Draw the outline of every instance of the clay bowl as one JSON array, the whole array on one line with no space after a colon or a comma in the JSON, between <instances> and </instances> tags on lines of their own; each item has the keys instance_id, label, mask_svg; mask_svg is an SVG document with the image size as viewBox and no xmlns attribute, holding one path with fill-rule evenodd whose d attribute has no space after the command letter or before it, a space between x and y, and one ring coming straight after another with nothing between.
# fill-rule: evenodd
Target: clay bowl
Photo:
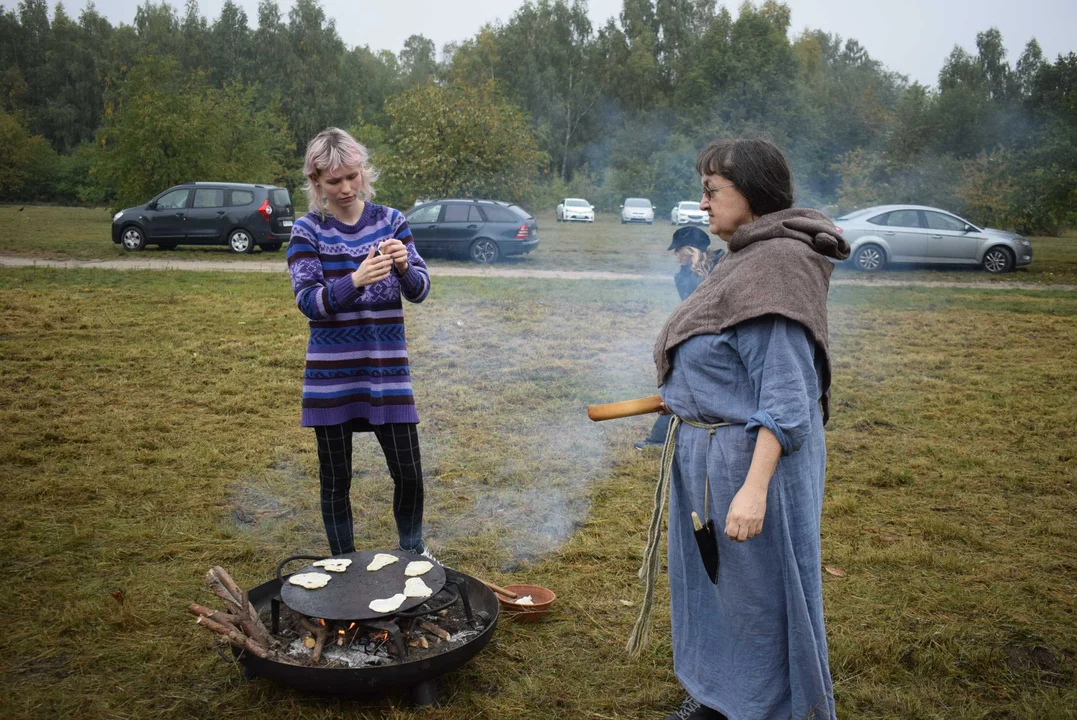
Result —
<instances>
[{"instance_id":1,"label":"clay bowl","mask_svg":"<svg viewBox=\"0 0 1077 720\"><path fill-rule=\"evenodd\" d=\"M531 596L534 605L520 605L514 600L499 594L495 593L502 608L513 619L524 622L533 622L538 620L547 613L556 599L555 592L539 586L522 584L524 585L505 585L504 589L514 592L521 598Z\"/></svg>"}]
</instances>

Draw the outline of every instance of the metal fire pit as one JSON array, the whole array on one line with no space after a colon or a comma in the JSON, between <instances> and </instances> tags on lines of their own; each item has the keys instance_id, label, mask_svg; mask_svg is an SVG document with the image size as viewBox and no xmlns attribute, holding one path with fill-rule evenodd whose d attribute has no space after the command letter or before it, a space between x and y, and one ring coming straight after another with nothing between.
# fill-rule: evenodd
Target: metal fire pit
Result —
<instances>
[{"instance_id":1,"label":"metal fire pit","mask_svg":"<svg viewBox=\"0 0 1077 720\"><path fill-rule=\"evenodd\" d=\"M395 690L410 690L416 704L422 706L438 705L435 679L462 666L484 648L492 636L499 616L499 603L493 592L477 579L445 567L446 582L457 584L467 595L474 613L484 612L491 620L479 634L462 645L440 654L418 660L404 660L393 665L356 668L333 668L291 665L261 658L233 648L232 652L244 666L248 677L262 677L296 688L318 693L360 696L380 696ZM274 579L248 590L248 598L258 612L272 611L273 600L281 601L282 580ZM383 619L393 619L389 614Z\"/></svg>"}]
</instances>

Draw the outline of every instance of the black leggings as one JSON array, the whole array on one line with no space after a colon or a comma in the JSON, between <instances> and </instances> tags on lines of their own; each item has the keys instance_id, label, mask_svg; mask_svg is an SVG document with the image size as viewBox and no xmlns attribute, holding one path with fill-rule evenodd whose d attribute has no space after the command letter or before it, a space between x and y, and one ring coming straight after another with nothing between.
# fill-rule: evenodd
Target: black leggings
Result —
<instances>
[{"instance_id":1,"label":"black leggings","mask_svg":"<svg viewBox=\"0 0 1077 720\"><path fill-rule=\"evenodd\" d=\"M422 536L423 498L423 480L420 451L416 426L412 423L389 423L365 427L372 428L383 450L389 471L394 481L393 511L398 531L400 548L407 551L421 552L424 547ZM321 492L321 512L332 555L355 552L350 492L352 473L352 422L339 425L315 427L318 449Z\"/></svg>"}]
</instances>

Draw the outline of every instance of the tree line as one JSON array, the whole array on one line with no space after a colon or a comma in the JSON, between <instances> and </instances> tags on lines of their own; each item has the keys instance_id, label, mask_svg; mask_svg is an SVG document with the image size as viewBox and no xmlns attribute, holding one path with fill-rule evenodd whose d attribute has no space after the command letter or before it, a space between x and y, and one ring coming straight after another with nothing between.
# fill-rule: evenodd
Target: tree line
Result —
<instances>
[{"instance_id":1,"label":"tree line","mask_svg":"<svg viewBox=\"0 0 1077 720\"><path fill-rule=\"evenodd\" d=\"M816 29L790 36L790 8L777 0L742 4L735 13L711 0L623 0L620 15L594 28L584 0L528 0L506 21L485 25L472 37L437 50L432 40L413 34L398 54L346 46L317 0L297 0L284 16L276 0L261 0L253 21L231 0L211 22L194 0L182 9L148 0L137 8L132 23L114 26L89 3L75 18L44 0L23 0L0 18L0 201L46 201L119 207L139 203L172 184L197 179L280 183L298 193L304 144L330 124L347 128L369 146L382 175L378 200L405 207L417 198L450 195L492 196L544 209L566 195L587 197L601 209L615 209L625 195L649 197L662 209L699 195L693 160L701 146L717 137L765 136L786 150L796 173L798 203L840 212L875 203L916 202L943 207L985 224L1039 233L1055 233L1077 221L1077 53L1047 59L1032 39L1012 65L998 29L978 33L974 51L955 46L939 73L938 87L923 86L883 66L858 42Z\"/></svg>"}]
</instances>

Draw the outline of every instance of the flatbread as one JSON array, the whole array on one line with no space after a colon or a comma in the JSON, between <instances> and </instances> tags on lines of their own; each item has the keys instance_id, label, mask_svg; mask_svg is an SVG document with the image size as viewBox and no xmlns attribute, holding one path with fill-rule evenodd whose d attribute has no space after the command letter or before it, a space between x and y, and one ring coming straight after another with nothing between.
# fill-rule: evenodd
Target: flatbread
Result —
<instances>
[{"instance_id":1,"label":"flatbread","mask_svg":"<svg viewBox=\"0 0 1077 720\"><path fill-rule=\"evenodd\" d=\"M405 570L405 575L409 577L415 577L423 575L433 569L433 564L428 561L411 561L407 566Z\"/></svg>"},{"instance_id":2,"label":"flatbread","mask_svg":"<svg viewBox=\"0 0 1077 720\"><path fill-rule=\"evenodd\" d=\"M389 598L372 600L369 604L369 608L373 611L379 613L389 613L394 611L400 607L406 599L406 594L400 593Z\"/></svg>"},{"instance_id":3,"label":"flatbread","mask_svg":"<svg viewBox=\"0 0 1077 720\"><path fill-rule=\"evenodd\" d=\"M376 571L388 565L398 562L400 558L394 555L385 553L378 553L373 558L366 568L369 571Z\"/></svg>"},{"instance_id":4,"label":"flatbread","mask_svg":"<svg viewBox=\"0 0 1077 720\"><path fill-rule=\"evenodd\" d=\"M433 595L433 590L427 586L421 577L413 577L406 580L404 592L405 596L411 598L425 598Z\"/></svg>"},{"instance_id":5,"label":"flatbread","mask_svg":"<svg viewBox=\"0 0 1077 720\"><path fill-rule=\"evenodd\" d=\"M320 567L330 572L344 572L349 567L353 560L346 558L330 558L323 560L317 561L312 564L316 567Z\"/></svg>"},{"instance_id":6,"label":"flatbread","mask_svg":"<svg viewBox=\"0 0 1077 720\"><path fill-rule=\"evenodd\" d=\"M534 603L531 595L527 595L513 601L518 605L532 606Z\"/></svg>"},{"instance_id":7,"label":"flatbread","mask_svg":"<svg viewBox=\"0 0 1077 720\"><path fill-rule=\"evenodd\" d=\"M309 590L325 587L332 578L329 574L315 572L295 574L289 577L289 583L305 588Z\"/></svg>"}]
</instances>

